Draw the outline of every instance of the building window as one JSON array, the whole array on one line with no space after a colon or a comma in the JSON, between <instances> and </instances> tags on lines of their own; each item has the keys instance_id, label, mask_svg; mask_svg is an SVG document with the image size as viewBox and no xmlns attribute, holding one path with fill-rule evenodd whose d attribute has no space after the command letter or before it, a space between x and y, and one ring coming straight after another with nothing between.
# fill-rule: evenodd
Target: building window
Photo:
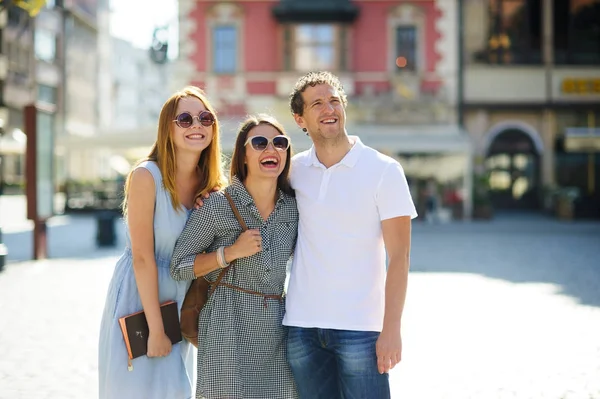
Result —
<instances>
[{"instance_id":1,"label":"building window","mask_svg":"<svg viewBox=\"0 0 600 399\"><path fill-rule=\"evenodd\" d=\"M35 57L40 60L50 62L54 62L56 55L56 37L54 33L50 31L43 29L37 29L35 32L35 40L34 45Z\"/></svg>"},{"instance_id":2,"label":"building window","mask_svg":"<svg viewBox=\"0 0 600 399\"><path fill-rule=\"evenodd\" d=\"M417 40L418 30L416 26L397 26L395 30L396 51L395 64L397 70L403 70L416 71L418 62L418 42Z\"/></svg>"},{"instance_id":3,"label":"building window","mask_svg":"<svg viewBox=\"0 0 600 399\"><path fill-rule=\"evenodd\" d=\"M30 19L25 10L19 7L16 7L8 7L8 19L7 24L10 26L20 26L21 24L25 25L21 27L24 31L29 25L29 21Z\"/></svg>"},{"instance_id":4,"label":"building window","mask_svg":"<svg viewBox=\"0 0 600 399\"><path fill-rule=\"evenodd\" d=\"M427 17L425 11L420 7L408 4L402 4L390 10L387 21L387 34L388 46L387 51L388 71L401 73L405 72L412 73L422 72L425 68L426 60L425 56L424 35Z\"/></svg>"},{"instance_id":5,"label":"building window","mask_svg":"<svg viewBox=\"0 0 600 399\"><path fill-rule=\"evenodd\" d=\"M554 0L553 4L554 54L555 63L560 64L591 65L600 64L600 0L583 1L579 0Z\"/></svg>"},{"instance_id":6,"label":"building window","mask_svg":"<svg viewBox=\"0 0 600 399\"><path fill-rule=\"evenodd\" d=\"M217 26L212 29L213 57L213 70L215 73L232 74L236 72L237 68L237 28L234 26Z\"/></svg>"},{"instance_id":7,"label":"building window","mask_svg":"<svg viewBox=\"0 0 600 399\"><path fill-rule=\"evenodd\" d=\"M55 87L39 84L38 87L38 100L45 103L52 104L56 104L57 91Z\"/></svg>"},{"instance_id":8,"label":"building window","mask_svg":"<svg viewBox=\"0 0 600 399\"><path fill-rule=\"evenodd\" d=\"M488 29L483 50L474 53L477 61L493 64L540 64L542 60L541 43L542 19L541 0L488 0L486 15L482 16Z\"/></svg>"},{"instance_id":9,"label":"building window","mask_svg":"<svg viewBox=\"0 0 600 399\"><path fill-rule=\"evenodd\" d=\"M303 24L294 26L291 37L291 45L293 50L290 52L293 57L293 69L299 71L324 70L336 70L340 69L339 58L337 53L338 45L337 35L338 31L334 25L320 24Z\"/></svg>"}]
</instances>

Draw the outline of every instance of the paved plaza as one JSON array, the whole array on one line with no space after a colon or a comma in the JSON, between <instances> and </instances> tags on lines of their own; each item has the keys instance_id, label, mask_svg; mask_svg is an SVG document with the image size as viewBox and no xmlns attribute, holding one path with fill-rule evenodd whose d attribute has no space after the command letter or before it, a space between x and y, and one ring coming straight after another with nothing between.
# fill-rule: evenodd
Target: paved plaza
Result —
<instances>
[{"instance_id":1,"label":"paved plaza","mask_svg":"<svg viewBox=\"0 0 600 399\"><path fill-rule=\"evenodd\" d=\"M403 361L390 373L394 398L423 399L515 398L600 399L600 222L562 222L532 215L500 215L490 222L455 223L443 225L414 224L411 273L403 326ZM18 215L22 210L7 211L3 202L0 214L9 255L8 265L0 275L0 399L39 398L97 398L96 356L99 322L106 289L124 240L121 222L117 222L120 243L115 248L99 249L95 247L95 220L90 217L59 216L49 223L49 260L31 261L31 225Z\"/></svg>"}]
</instances>

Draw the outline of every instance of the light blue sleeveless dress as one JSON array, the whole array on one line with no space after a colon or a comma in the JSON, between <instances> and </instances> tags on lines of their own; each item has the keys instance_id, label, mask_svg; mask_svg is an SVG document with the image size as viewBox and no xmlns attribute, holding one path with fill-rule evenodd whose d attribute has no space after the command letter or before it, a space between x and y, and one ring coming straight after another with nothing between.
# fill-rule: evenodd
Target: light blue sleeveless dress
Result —
<instances>
[{"instance_id":1,"label":"light blue sleeveless dress","mask_svg":"<svg viewBox=\"0 0 600 399\"><path fill-rule=\"evenodd\" d=\"M129 233L127 230L127 247L117 263L109 287L101 323L99 345L99 399L137 399L147 399L186 399L192 397L192 392L195 388L195 365L196 349L185 340L172 346L172 352L165 358L150 358L143 356L132 360L133 371L128 371L128 355L118 321L120 317L142 310L134 273ZM155 254L158 273L159 301L175 300L180 307L190 282L172 280L169 267L174 246L189 216L189 212L183 205L178 213L174 210L169 193L164 189L160 170L154 162L146 161L139 165L152 173L155 182L156 192L154 223L154 232Z\"/></svg>"}]
</instances>

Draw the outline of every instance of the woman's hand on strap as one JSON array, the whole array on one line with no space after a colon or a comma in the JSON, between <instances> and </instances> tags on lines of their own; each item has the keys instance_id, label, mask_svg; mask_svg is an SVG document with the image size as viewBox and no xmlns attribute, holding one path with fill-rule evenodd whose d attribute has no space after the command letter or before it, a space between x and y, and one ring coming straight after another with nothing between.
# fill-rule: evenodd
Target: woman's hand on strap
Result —
<instances>
[{"instance_id":1,"label":"woman's hand on strap","mask_svg":"<svg viewBox=\"0 0 600 399\"><path fill-rule=\"evenodd\" d=\"M228 263L238 258L248 257L254 255L262 250L262 238L259 229L249 229L241 234L232 246L225 248L225 258Z\"/></svg>"}]
</instances>

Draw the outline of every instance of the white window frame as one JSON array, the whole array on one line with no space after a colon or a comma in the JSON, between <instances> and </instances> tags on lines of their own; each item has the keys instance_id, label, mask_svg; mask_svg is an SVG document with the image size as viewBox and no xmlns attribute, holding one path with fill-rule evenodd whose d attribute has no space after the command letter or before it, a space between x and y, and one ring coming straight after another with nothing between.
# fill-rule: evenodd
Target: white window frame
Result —
<instances>
[{"instance_id":1,"label":"white window frame","mask_svg":"<svg viewBox=\"0 0 600 399\"><path fill-rule=\"evenodd\" d=\"M244 26L243 21L243 11L241 7L232 3L220 3L210 8L207 12L207 36L207 42L206 49L207 53L206 60L206 70L219 75L234 75L244 70L244 50L243 36L242 34ZM235 70L231 72L222 72L214 70L214 30L223 26L234 27L236 30L236 63Z\"/></svg>"},{"instance_id":2,"label":"white window frame","mask_svg":"<svg viewBox=\"0 0 600 399\"><path fill-rule=\"evenodd\" d=\"M422 8L412 5L404 4L392 9L388 17L388 71L392 73L421 74L426 71L425 42L426 44L425 31L426 16ZM416 31L416 67L414 71L408 69L404 70L396 66L396 59L398 55L396 53L397 46L396 35L396 29L399 27L414 27Z\"/></svg>"},{"instance_id":3,"label":"white window frame","mask_svg":"<svg viewBox=\"0 0 600 399\"><path fill-rule=\"evenodd\" d=\"M57 35L50 30L41 28L37 28L34 33L34 49L35 59L51 63L55 62L57 58ZM50 57L46 57L46 45L50 45L52 48L52 54Z\"/></svg>"},{"instance_id":4,"label":"white window frame","mask_svg":"<svg viewBox=\"0 0 600 399\"><path fill-rule=\"evenodd\" d=\"M238 28L234 25L226 24L220 24L212 27L211 32L212 48L213 48L211 60L211 68L212 72L222 75L235 74L238 70L238 65L239 61L238 59L239 39L239 35ZM226 65L227 68L222 69L218 69L216 64L217 60L217 54L216 54L219 50L215 45L216 36L216 32L221 29L229 29L233 30L234 41L235 39L233 56L234 56L232 69L228 69L229 65Z\"/></svg>"},{"instance_id":5,"label":"white window frame","mask_svg":"<svg viewBox=\"0 0 600 399\"><path fill-rule=\"evenodd\" d=\"M335 71L340 71L341 61L340 57L341 53L340 48L341 44L340 39L340 31L341 27L337 24L326 23L322 24L314 23L308 23L304 24L298 24L290 25L290 42L285 44L292 47L288 49L290 58L290 64L291 70L301 72L307 72L316 69L323 69ZM298 28L302 26L316 26L321 25L331 27L333 31L333 66L329 67L320 67L316 68L312 66L306 69L298 68L296 53L298 43L296 37Z\"/></svg>"}]
</instances>

